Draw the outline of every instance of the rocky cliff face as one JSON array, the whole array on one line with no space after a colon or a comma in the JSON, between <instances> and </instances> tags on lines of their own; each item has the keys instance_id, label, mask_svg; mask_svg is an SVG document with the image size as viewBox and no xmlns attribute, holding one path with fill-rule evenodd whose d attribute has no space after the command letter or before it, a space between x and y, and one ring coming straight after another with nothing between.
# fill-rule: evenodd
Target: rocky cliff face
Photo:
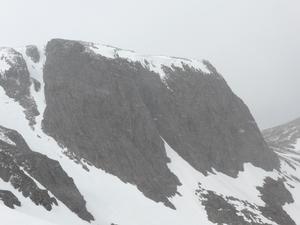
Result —
<instances>
[{"instance_id":1,"label":"rocky cliff face","mask_svg":"<svg viewBox=\"0 0 300 225\"><path fill-rule=\"evenodd\" d=\"M25 113L30 125L33 126L35 123L35 117L40 113L37 111L37 107L30 93L31 80L27 66L25 61L21 54L12 48L0 48L0 57L1 63L5 70L1 71L0 69L0 85L5 91L8 96L18 102L24 109Z\"/></svg>"},{"instance_id":2,"label":"rocky cliff face","mask_svg":"<svg viewBox=\"0 0 300 225\"><path fill-rule=\"evenodd\" d=\"M125 181L135 183L142 190L145 195L158 201L166 201L165 198L176 193L176 187L179 183L174 175L170 173L166 165L168 161L160 136L168 142L173 149L193 166L205 174L213 168L230 175L236 176L238 172L243 169L243 163L248 162L268 170L278 167L278 161L274 153L270 151L263 139L249 110L239 98L234 95L224 80L210 64L206 63L210 71L206 73L186 65L182 68L176 67L162 67L166 74L165 82L161 81L160 75L148 70L138 63L131 63L119 57L110 59L88 52L85 43L61 40L52 40L46 47L47 60L44 69L45 93L47 106L44 116L43 126L46 132L78 156L86 159L98 167L118 176Z\"/></svg>"},{"instance_id":3,"label":"rocky cliff face","mask_svg":"<svg viewBox=\"0 0 300 225\"><path fill-rule=\"evenodd\" d=\"M3 181L11 183L13 187L23 194L24 197L28 197L37 205L41 205L48 211L52 210L55 205L58 205L56 198L60 200L79 216L82 219L89 221L93 220L93 216L87 211L85 205L86 203L82 196L79 192L73 181L65 172L61 167L59 163L39 153L31 151L27 144L20 134L15 131L0 126L0 177ZM20 206L20 203L14 195L7 191L2 191L2 200L11 207L14 205ZM56 197L51 197L48 192L49 191ZM40 183L46 188L46 190L40 187Z\"/></svg>"},{"instance_id":4,"label":"rocky cliff face","mask_svg":"<svg viewBox=\"0 0 300 225\"><path fill-rule=\"evenodd\" d=\"M257 166L267 170L271 170L278 167L278 161L276 156L268 147L261 135L254 119L250 113L247 107L231 90L223 78L210 63L204 62L208 69L208 73L196 69L187 65L182 68L176 67L171 68L165 67L166 79L167 86L162 84L156 75L141 69L135 73L135 78L136 84L146 105L151 113L153 120L161 135L171 146L176 151L196 169L205 174L213 168L231 176L236 176L243 168L244 162L250 162Z\"/></svg>"},{"instance_id":5,"label":"rocky cliff face","mask_svg":"<svg viewBox=\"0 0 300 225\"><path fill-rule=\"evenodd\" d=\"M153 224L210 224L214 223L241 224L277 224L281 225L294 224L282 205L298 201L291 198L285 179L291 176L281 176L282 165L277 155L265 142L247 106L231 90L224 79L209 62L162 56L147 56L109 46L77 41L53 39L43 47L31 45L19 50L5 48L0 51L0 85L3 90L0 94L0 163L1 167L0 176L5 183L0 185L0 199L9 208L19 207L29 197L36 205L41 205L52 213L63 204L83 220L73 223L80 225L87 221L97 224L146 224L150 219L157 218ZM274 195L280 196L279 200L270 201ZM281 220L273 214L284 215Z\"/></svg>"},{"instance_id":6,"label":"rocky cliff face","mask_svg":"<svg viewBox=\"0 0 300 225\"><path fill-rule=\"evenodd\" d=\"M57 40L49 42L46 49L47 59L44 69L45 93L47 107L45 111L43 125L46 132L66 147L78 157L86 159L98 167L117 176L124 181L134 183L142 190L145 195L157 201L162 201L168 204L167 197L176 193L176 188L179 183L177 179L167 168L168 159L165 152L163 142L147 108L142 99L134 82L128 62L121 60L111 60L85 52L85 47L77 42Z\"/></svg>"}]
</instances>

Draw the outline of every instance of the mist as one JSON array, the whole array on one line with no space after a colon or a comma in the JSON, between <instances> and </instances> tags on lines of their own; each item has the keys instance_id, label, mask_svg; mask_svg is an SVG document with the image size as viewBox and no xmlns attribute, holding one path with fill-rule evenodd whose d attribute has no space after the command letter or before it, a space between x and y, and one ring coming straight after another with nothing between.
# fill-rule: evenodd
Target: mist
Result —
<instances>
[{"instance_id":1,"label":"mist","mask_svg":"<svg viewBox=\"0 0 300 225\"><path fill-rule=\"evenodd\" d=\"M54 0L28 0L24 1L14 0L0 0L0 46L19 46L29 44L43 43L52 38L62 38L97 42L134 50L140 53L166 55L202 59L207 59L212 62L225 79L236 94L243 99L250 109L261 128L271 127L293 119L300 116L300 22L300 1L296 0L254 0L250 1L232 0L173 0L157 1L130 0L124 1L66 0L62 1Z\"/></svg>"}]
</instances>

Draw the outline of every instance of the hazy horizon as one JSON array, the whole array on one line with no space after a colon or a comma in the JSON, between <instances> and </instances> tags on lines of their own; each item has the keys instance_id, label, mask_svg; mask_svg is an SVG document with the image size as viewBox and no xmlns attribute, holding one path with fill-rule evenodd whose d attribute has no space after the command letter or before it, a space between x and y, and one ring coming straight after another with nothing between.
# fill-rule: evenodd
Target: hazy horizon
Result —
<instances>
[{"instance_id":1,"label":"hazy horizon","mask_svg":"<svg viewBox=\"0 0 300 225\"><path fill-rule=\"evenodd\" d=\"M300 117L300 106L299 102L300 92L300 65L299 61L300 49L300 1L294 0L286 1L276 0L254 1L222 0L195 0L175 1L168 0L162 1L154 0L150 2L138 0L118 1L98 1L92 0L83 2L78 0L69 1L47 0L42 1L34 0L21 1L13 0L8 1L0 0L1 13L0 18L0 46L19 46L29 44L41 43L52 38L60 38L98 42L136 51L142 53L176 56L189 58L208 59L223 75L232 89L247 104L261 128L268 128Z\"/></svg>"}]
</instances>

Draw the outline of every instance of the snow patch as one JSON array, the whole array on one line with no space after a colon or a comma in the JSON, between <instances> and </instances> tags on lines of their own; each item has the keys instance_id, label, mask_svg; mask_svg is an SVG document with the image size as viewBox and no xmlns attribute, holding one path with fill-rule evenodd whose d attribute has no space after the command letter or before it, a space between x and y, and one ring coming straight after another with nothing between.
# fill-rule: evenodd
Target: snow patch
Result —
<instances>
[{"instance_id":1,"label":"snow patch","mask_svg":"<svg viewBox=\"0 0 300 225\"><path fill-rule=\"evenodd\" d=\"M118 57L126 59L131 62L139 62L143 66L148 69L158 74L163 81L166 77L166 74L163 68L167 67L173 70L176 67L184 70L184 66L187 66L196 70L201 71L206 74L210 74L211 73L203 63L201 60L191 59L177 58L179 57L161 56L163 55L157 56L139 54L133 51L121 49L114 47L106 45L99 44L85 43L89 50L95 52L93 53L98 54L108 58L116 58Z\"/></svg>"},{"instance_id":2,"label":"snow patch","mask_svg":"<svg viewBox=\"0 0 300 225\"><path fill-rule=\"evenodd\" d=\"M41 125L43 119L43 115L46 107L46 102L44 94L44 90L43 71L44 65L46 61L45 48L44 44L40 46L37 46L39 52L40 58L39 62L35 63L31 60L31 58L27 56L26 51L26 47L17 49L22 55L25 61L31 78L32 78L38 81L41 85L40 89L39 91L35 91L34 87L34 83L32 81L31 88L31 95L36 103L37 107L38 110L40 114L35 118L36 120L36 125L34 125L39 127L39 132L42 132Z\"/></svg>"},{"instance_id":3,"label":"snow patch","mask_svg":"<svg viewBox=\"0 0 300 225\"><path fill-rule=\"evenodd\" d=\"M295 150L295 151L300 152L300 138L298 139L297 139L295 144L293 146ZM299 175L300 175L300 174L299 173Z\"/></svg>"},{"instance_id":4,"label":"snow patch","mask_svg":"<svg viewBox=\"0 0 300 225\"><path fill-rule=\"evenodd\" d=\"M201 183L201 188L215 192L215 193L224 197L232 197L249 202L258 206L263 206L266 204L259 198L260 194L256 187L259 186L263 186L265 177L271 177L275 179L279 176L276 171L271 172L267 172L262 169L256 167L249 163L245 164L244 171L239 173L237 178L233 178L219 172L215 171L206 176L196 170L187 162L183 159L165 142L165 146L167 154L171 161L168 165L171 171L176 174L182 184L177 191L183 196L189 196L188 202L177 202L180 197L175 196L172 201L176 206L183 207L191 207L192 203L196 201L198 205L198 208L202 208L201 212L205 210L198 199L190 195L198 189L198 184ZM271 224L275 224L262 215L258 215L262 221ZM244 205L235 201L234 204L237 210L238 209L244 208Z\"/></svg>"},{"instance_id":5,"label":"snow patch","mask_svg":"<svg viewBox=\"0 0 300 225\"><path fill-rule=\"evenodd\" d=\"M91 50L96 54L102 55L103 56L107 58L114 58L116 57L116 53L117 49L110 46L98 44L91 44L90 46L90 50Z\"/></svg>"},{"instance_id":6,"label":"snow patch","mask_svg":"<svg viewBox=\"0 0 300 225\"><path fill-rule=\"evenodd\" d=\"M5 78L4 76L6 71L7 71L11 68L11 64L15 62L15 57L14 53L13 53L11 48L2 47L1 49L0 47L0 77Z\"/></svg>"},{"instance_id":7,"label":"snow patch","mask_svg":"<svg viewBox=\"0 0 300 225\"><path fill-rule=\"evenodd\" d=\"M1 220L4 224L15 225L22 225L20 224L29 225L56 225L56 224L48 222L44 220L41 220L36 217L31 216L25 213L20 212L14 209L10 209L0 202L0 216Z\"/></svg>"},{"instance_id":8,"label":"snow patch","mask_svg":"<svg viewBox=\"0 0 300 225\"><path fill-rule=\"evenodd\" d=\"M6 135L4 130L0 128L0 140L10 145L15 145L13 146L17 145L8 137Z\"/></svg>"},{"instance_id":9,"label":"snow patch","mask_svg":"<svg viewBox=\"0 0 300 225\"><path fill-rule=\"evenodd\" d=\"M79 225L85 225L89 224L82 221L78 220L76 215L69 211L69 210L63 203L58 200L59 206L54 206L51 211L47 211L46 209L41 206L38 206L33 203L29 197L25 198L22 193L15 189L13 187L10 183L5 182L0 178L0 189L7 190L11 192L18 198L21 203L21 206L14 209L7 208L0 200L0 212L1 224L20 225L20 224L31 225L65 225L68 220L68 224Z\"/></svg>"},{"instance_id":10,"label":"snow patch","mask_svg":"<svg viewBox=\"0 0 300 225\"><path fill-rule=\"evenodd\" d=\"M263 186L265 178L269 176L274 179L278 179L278 174L275 170L271 172L264 171L263 169L254 166L250 163L246 163L244 166L244 171L239 173L237 178L230 177L220 172L215 171L206 176L196 170L192 167L184 160L166 143L165 144L166 148L168 157L171 159L171 163L169 165L170 170L179 176L179 180L184 179L185 183L191 184L197 189L199 181L204 189L213 191L218 194L222 194L224 196L231 196L241 200L244 200L257 205L264 206L265 203L260 199L260 192L255 188L258 186Z\"/></svg>"},{"instance_id":11,"label":"snow patch","mask_svg":"<svg viewBox=\"0 0 300 225\"><path fill-rule=\"evenodd\" d=\"M300 224L300 218L299 214L300 204L300 182L296 180L291 180L289 179L285 182L289 185L285 185L285 186L289 191L292 195L294 200L294 203L288 204L288 203L283 206L283 208L291 217L295 222L296 224ZM282 160L281 161L281 170L290 177L297 177L300 181L300 164L293 164L296 166L293 168L286 162Z\"/></svg>"},{"instance_id":12,"label":"snow patch","mask_svg":"<svg viewBox=\"0 0 300 225\"><path fill-rule=\"evenodd\" d=\"M0 58L0 72L1 78L3 76L6 71L10 69L10 65L4 60Z\"/></svg>"}]
</instances>

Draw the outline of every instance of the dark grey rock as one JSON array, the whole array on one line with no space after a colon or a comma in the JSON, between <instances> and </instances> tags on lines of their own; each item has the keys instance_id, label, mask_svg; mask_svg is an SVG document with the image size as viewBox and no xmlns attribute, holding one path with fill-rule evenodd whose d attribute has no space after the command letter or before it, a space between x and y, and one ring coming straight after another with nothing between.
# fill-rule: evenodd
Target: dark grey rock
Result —
<instances>
[{"instance_id":1,"label":"dark grey rock","mask_svg":"<svg viewBox=\"0 0 300 225\"><path fill-rule=\"evenodd\" d=\"M82 42L54 39L47 44L46 51L47 60L44 69L45 95L47 105L44 116L43 126L45 131L79 158L84 158L100 168L119 177L123 181L133 183L148 197L156 201L161 201L171 205L166 197L174 195L179 183L175 176L171 173L166 165L168 161L163 143L160 137L166 140L170 146L195 168L205 174L213 168L231 176L236 176L239 171L243 170L243 163L248 162L267 170L279 169L279 161L277 155L268 148L253 118L246 105L233 93L217 70L208 61L204 62L209 70L209 74L183 64L183 69L175 67L170 68L164 67L166 75L165 83L161 81L159 75L145 68L139 63L132 63L120 58L110 59L91 53Z\"/></svg>"},{"instance_id":2,"label":"dark grey rock","mask_svg":"<svg viewBox=\"0 0 300 225\"><path fill-rule=\"evenodd\" d=\"M44 69L45 94L47 106L44 115L43 127L46 132L79 157L92 162L95 166L119 177L122 181L133 183L148 197L156 201L163 201L167 206L173 207L167 198L175 194L179 183L178 179L170 172L167 166L168 160L163 143L149 112L140 95L133 78L131 65L123 60L110 60L104 57L93 55L85 51L85 47L80 42L59 40L51 40L46 47L46 54L47 58Z\"/></svg>"},{"instance_id":3,"label":"dark grey rock","mask_svg":"<svg viewBox=\"0 0 300 225\"><path fill-rule=\"evenodd\" d=\"M19 206L20 208L21 204L20 201L18 199L12 192L5 190L0 190L0 200L2 200L5 205L10 208L13 209L16 207L14 206Z\"/></svg>"},{"instance_id":4,"label":"dark grey rock","mask_svg":"<svg viewBox=\"0 0 300 225\"><path fill-rule=\"evenodd\" d=\"M33 78L32 79L32 83L33 81L35 91L38 92L41 90L41 83L37 80Z\"/></svg>"},{"instance_id":5,"label":"dark grey rock","mask_svg":"<svg viewBox=\"0 0 300 225\"><path fill-rule=\"evenodd\" d=\"M41 205L49 211L52 210L53 205L57 205L57 202L55 198L51 198L48 193L47 190L43 190L38 187L34 180L33 180L28 176L26 175L15 161L13 156L11 155L9 151L5 150L0 152L0 177L6 182L10 182L14 188L21 192L24 197L28 197L37 205Z\"/></svg>"},{"instance_id":6,"label":"dark grey rock","mask_svg":"<svg viewBox=\"0 0 300 225\"><path fill-rule=\"evenodd\" d=\"M196 195L199 196L199 200L205 208L208 218L210 221L219 225L225 224L232 225L270 225L263 222L260 218L260 210L258 206L251 204L247 201L243 201L233 197L225 197L214 192L209 190L205 190L201 188L201 184L199 184L199 189L196 190ZM234 205L230 201L240 205L244 205L244 209L238 211ZM253 209L250 212L249 208Z\"/></svg>"},{"instance_id":7,"label":"dark grey rock","mask_svg":"<svg viewBox=\"0 0 300 225\"><path fill-rule=\"evenodd\" d=\"M284 204L288 203L292 203L294 202L293 198L291 194L286 188L283 181L281 179L275 180L269 177L268 177L264 180L265 182L263 186L264 187L257 187L261 194L261 199L266 203L266 207L260 207L261 211L263 215L271 220L276 222L279 225L296 225L296 224L293 220L282 207Z\"/></svg>"},{"instance_id":8,"label":"dark grey rock","mask_svg":"<svg viewBox=\"0 0 300 225\"><path fill-rule=\"evenodd\" d=\"M175 67L171 68L164 67L166 75L166 82L168 87L161 82L159 76L151 72L136 64L134 73L136 84L145 104L151 113L152 117L160 134L176 152L187 161L195 168L205 174L213 168L217 170L232 176L236 176L239 171L243 170L243 163L248 162L267 170L271 170L275 168L279 168L279 161L275 153L269 149L262 136L248 108L231 90L223 78L209 62L204 61L210 71L210 75L184 65L184 69Z\"/></svg>"},{"instance_id":9,"label":"dark grey rock","mask_svg":"<svg viewBox=\"0 0 300 225\"><path fill-rule=\"evenodd\" d=\"M94 219L92 215L86 210L86 203L73 181L73 179L68 176L57 161L50 159L44 155L30 150L30 149L21 135L15 131L0 126L0 133L11 140L15 145L4 141L0 141L0 177L6 182L10 182L14 188L20 191L25 197L29 197L35 204L44 206L48 211L52 210L53 206L58 204L56 198L63 202L67 207L81 218L87 221L90 221ZM32 178L36 180L46 188L47 190L40 189ZM48 191L49 191L56 197L54 198L49 196ZM31 176L29 176L22 170L24 170Z\"/></svg>"},{"instance_id":10,"label":"dark grey rock","mask_svg":"<svg viewBox=\"0 0 300 225\"><path fill-rule=\"evenodd\" d=\"M31 59L34 63L38 63L40 60L40 54L38 49L37 46L33 45L30 45L26 46L26 55L31 58Z\"/></svg>"},{"instance_id":11,"label":"dark grey rock","mask_svg":"<svg viewBox=\"0 0 300 225\"><path fill-rule=\"evenodd\" d=\"M35 117L39 115L36 104L30 93L31 80L26 63L22 55L22 54L11 48L7 48L7 50L14 60L13 62L7 61L10 65L10 69L4 72L3 76L0 76L0 86L2 86L6 93L8 97L12 98L16 101L25 109L25 113L26 117L29 121L29 123L32 127L35 123Z\"/></svg>"}]
</instances>

